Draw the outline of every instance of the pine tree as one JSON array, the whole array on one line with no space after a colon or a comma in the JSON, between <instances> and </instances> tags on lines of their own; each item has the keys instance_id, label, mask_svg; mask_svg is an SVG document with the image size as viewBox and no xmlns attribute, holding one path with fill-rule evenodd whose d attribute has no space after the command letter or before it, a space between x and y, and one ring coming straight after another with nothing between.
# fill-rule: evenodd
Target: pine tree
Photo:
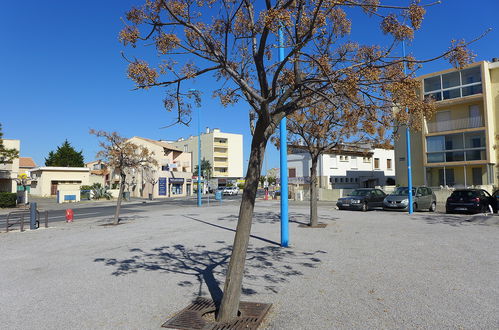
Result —
<instances>
[{"instance_id":1,"label":"pine tree","mask_svg":"<svg viewBox=\"0 0 499 330\"><path fill-rule=\"evenodd\" d=\"M3 144L3 138L2 140L3 135L2 128L0 122L0 164L10 163L12 160L19 157L19 151L15 149L6 149L4 145Z\"/></svg>"},{"instance_id":2,"label":"pine tree","mask_svg":"<svg viewBox=\"0 0 499 330\"><path fill-rule=\"evenodd\" d=\"M84 167L84 160L83 156L82 151L77 152L66 139L63 144L55 151L50 151L47 158L45 158L45 166L71 167Z\"/></svg>"}]
</instances>

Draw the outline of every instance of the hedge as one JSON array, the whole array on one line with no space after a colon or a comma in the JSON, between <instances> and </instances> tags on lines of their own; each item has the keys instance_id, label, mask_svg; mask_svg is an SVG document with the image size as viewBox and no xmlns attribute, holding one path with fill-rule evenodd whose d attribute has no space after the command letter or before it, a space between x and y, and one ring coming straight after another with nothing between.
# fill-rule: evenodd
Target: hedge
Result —
<instances>
[{"instance_id":1,"label":"hedge","mask_svg":"<svg viewBox=\"0 0 499 330\"><path fill-rule=\"evenodd\" d=\"M14 207L16 206L17 198L17 194L15 193L4 192L0 192L0 207L4 208L5 207Z\"/></svg>"}]
</instances>

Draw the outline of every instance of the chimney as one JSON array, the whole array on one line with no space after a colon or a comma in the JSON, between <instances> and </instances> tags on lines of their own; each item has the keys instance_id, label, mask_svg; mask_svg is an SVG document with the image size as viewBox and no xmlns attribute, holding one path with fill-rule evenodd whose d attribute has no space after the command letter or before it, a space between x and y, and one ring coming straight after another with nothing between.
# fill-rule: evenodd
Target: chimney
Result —
<instances>
[{"instance_id":1,"label":"chimney","mask_svg":"<svg viewBox=\"0 0 499 330\"><path fill-rule=\"evenodd\" d=\"M209 134L210 132L210 131L209 127L206 127L206 134Z\"/></svg>"}]
</instances>

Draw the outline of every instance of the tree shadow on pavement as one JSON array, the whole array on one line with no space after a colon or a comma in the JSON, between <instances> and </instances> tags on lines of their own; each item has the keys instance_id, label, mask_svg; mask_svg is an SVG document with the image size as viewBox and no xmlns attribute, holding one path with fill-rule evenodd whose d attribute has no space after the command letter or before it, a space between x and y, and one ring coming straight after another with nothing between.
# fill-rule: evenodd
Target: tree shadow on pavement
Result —
<instances>
[{"instance_id":1,"label":"tree shadow on pavement","mask_svg":"<svg viewBox=\"0 0 499 330\"><path fill-rule=\"evenodd\" d=\"M218 228L234 232L237 230L230 228L219 225L193 217L187 214L184 217L201 223ZM280 246L280 243L271 240L258 236L251 234L250 233L250 237L256 239L275 245Z\"/></svg>"},{"instance_id":2,"label":"tree shadow on pavement","mask_svg":"<svg viewBox=\"0 0 499 330\"><path fill-rule=\"evenodd\" d=\"M495 215L491 214L482 214L484 213L469 215L471 214L456 214L434 213L431 213L423 215L419 216L420 215L411 216L411 220L422 220L429 224L445 224L456 227L460 226L473 225L485 225L490 226L494 225L499 226L499 217Z\"/></svg>"},{"instance_id":3,"label":"tree shadow on pavement","mask_svg":"<svg viewBox=\"0 0 499 330\"><path fill-rule=\"evenodd\" d=\"M112 275L117 276L122 276L143 271L157 271L172 274L186 275L176 284L181 287L197 287L193 297L204 296L203 283L207 286L210 295L217 307L221 301L222 293L219 280L225 277L232 247L224 241L218 241L214 243L220 247L208 248L203 245L197 245L193 247L187 247L183 245L161 246L147 251L137 248L129 249L132 255L126 259L104 258L96 258L93 262L101 262L106 265L114 268ZM277 293L280 287L279 283L285 283L293 276L302 276L305 269L316 268L321 261L317 256L326 252L319 250L312 252L296 252L292 250L273 246L257 247L250 246L248 250L242 290L243 295L252 295L263 291L266 292Z\"/></svg>"},{"instance_id":4,"label":"tree shadow on pavement","mask_svg":"<svg viewBox=\"0 0 499 330\"><path fill-rule=\"evenodd\" d=\"M280 222L280 214L275 212L267 211L269 212L253 212L253 221L259 223L266 224L274 224ZM298 213L294 212L289 212L288 216L289 222L304 225L308 225L310 221L310 218L309 214ZM218 218L219 220L232 221L238 221L238 215L229 215L222 217ZM338 218L327 216L323 216L319 215L318 217L319 221L331 220L335 220Z\"/></svg>"}]
</instances>

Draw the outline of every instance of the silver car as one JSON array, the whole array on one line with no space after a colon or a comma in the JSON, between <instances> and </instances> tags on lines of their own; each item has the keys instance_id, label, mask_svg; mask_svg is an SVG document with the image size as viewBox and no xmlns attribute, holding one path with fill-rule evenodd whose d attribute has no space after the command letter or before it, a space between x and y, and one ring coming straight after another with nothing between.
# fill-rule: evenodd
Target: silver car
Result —
<instances>
[{"instance_id":1,"label":"silver car","mask_svg":"<svg viewBox=\"0 0 499 330\"><path fill-rule=\"evenodd\" d=\"M413 211L424 210L429 210L430 212L434 212L436 208L436 197L430 188L422 186L418 187L412 187L413 203ZM383 210L396 210L407 211L409 207L409 197L408 193L409 191L408 187L397 187L394 191L385 198L383 202Z\"/></svg>"}]
</instances>

